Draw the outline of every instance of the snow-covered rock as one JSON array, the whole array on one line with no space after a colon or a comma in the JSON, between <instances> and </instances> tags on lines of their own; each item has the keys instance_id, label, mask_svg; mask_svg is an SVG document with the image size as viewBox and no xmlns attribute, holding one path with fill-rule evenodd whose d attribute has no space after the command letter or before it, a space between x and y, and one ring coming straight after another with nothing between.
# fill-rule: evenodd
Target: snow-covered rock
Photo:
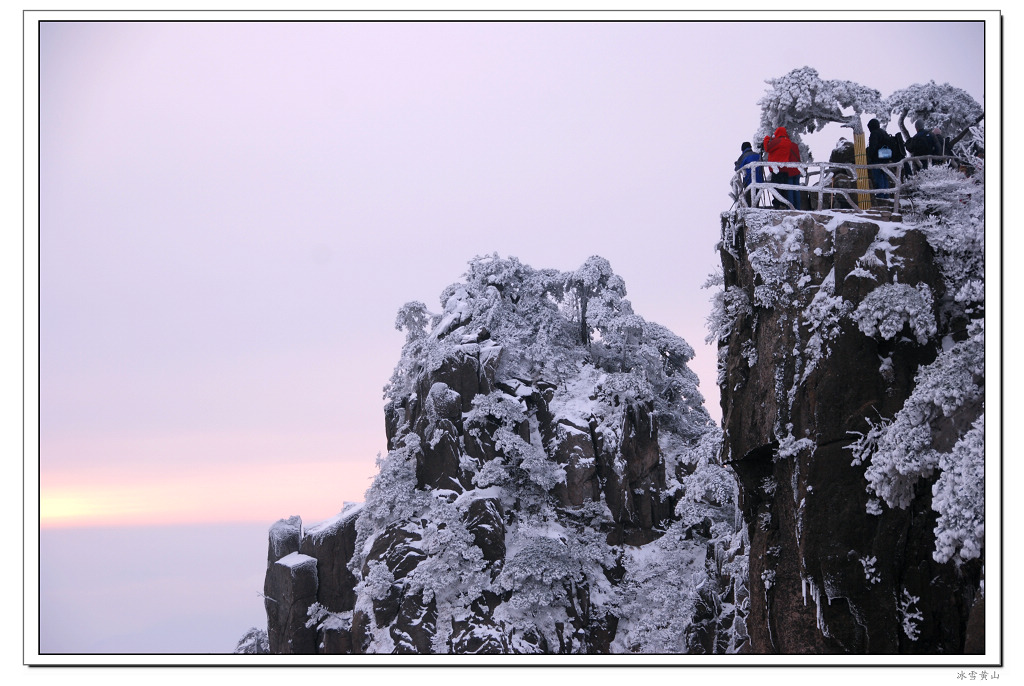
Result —
<instances>
[{"instance_id":1,"label":"snow-covered rock","mask_svg":"<svg viewBox=\"0 0 1024 686\"><path fill-rule=\"evenodd\" d=\"M301 654L316 653L316 629L306 626L308 608L316 602L317 582L317 559L295 552L291 552L268 566L264 589L265 607L267 611L269 644L270 652L277 654Z\"/></svg>"},{"instance_id":2,"label":"snow-covered rock","mask_svg":"<svg viewBox=\"0 0 1024 686\"><path fill-rule=\"evenodd\" d=\"M290 553L298 552L302 533L302 524L300 516L293 516L286 519L282 518L271 527L269 532L268 553L268 563L273 563Z\"/></svg>"},{"instance_id":3,"label":"snow-covered rock","mask_svg":"<svg viewBox=\"0 0 1024 686\"><path fill-rule=\"evenodd\" d=\"M704 409L695 374L687 367L693 348L666 329L634 314L622 281L603 258L592 258L574 273L532 269L513 258L490 257L473 259L465 279L442 292L443 313L431 316L420 302L402 307L397 322L407 333L406 345L386 392L385 424L389 450L362 506L304 532L300 552L316 558L320 587L310 599L308 628L320 628L318 650L378 653L576 653L622 651L740 651L745 644L745 557L736 515L732 476L717 462L721 435ZM728 597L729 620L718 622L718 609ZM278 560L268 571L268 580L283 565Z\"/></svg>"},{"instance_id":4,"label":"snow-covered rock","mask_svg":"<svg viewBox=\"0 0 1024 686\"><path fill-rule=\"evenodd\" d=\"M983 412L983 342L969 333L984 325L953 298L959 292L969 302L978 291L969 281L984 277L970 268L969 247L954 255L933 222L884 222L844 212L788 212L747 210L722 216L728 229L723 246L720 303L709 328L719 336L725 461L739 476L741 504L750 542L750 609L746 620L753 652L806 653L948 653L965 651L967 621L981 585L982 565L961 561L980 557L983 518L966 482L978 485L983 469L978 415ZM942 338L952 335L959 341L943 349Z\"/></svg>"}]
</instances>

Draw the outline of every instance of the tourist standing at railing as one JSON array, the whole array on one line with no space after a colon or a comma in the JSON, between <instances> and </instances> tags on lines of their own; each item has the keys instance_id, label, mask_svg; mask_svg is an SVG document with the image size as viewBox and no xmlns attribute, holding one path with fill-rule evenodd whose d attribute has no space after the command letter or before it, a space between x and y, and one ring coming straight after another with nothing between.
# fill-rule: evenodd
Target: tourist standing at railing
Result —
<instances>
[{"instance_id":1,"label":"tourist standing at railing","mask_svg":"<svg viewBox=\"0 0 1024 686\"><path fill-rule=\"evenodd\" d=\"M951 142L949 137L944 137L940 128L936 127L931 131L936 142L936 146L939 151L939 154L944 156L953 155Z\"/></svg>"},{"instance_id":2,"label":"tourist standing at railing","mask_svg":"<svg viewBox=\"0 0 1024 686\"><path fill-rule=\"evenodd\" d=\"M743 142L741 145L741 154L735 163L735 171L739 171L751 163L761 161L761 155L753 150L750 142ZM748 206L754 207L754 196L752 191L747 190L751 182L751 170L747 169L743 176L743 191ZM756 167L754 175L754 178L759 185L764 179L762 167Z\"/></svg>"},{"instance_id":3,"label":"tourist standing at railing","mask_svg":"<svg viewBox=\"0 0 1024 686\"><path fill-rule=\"evenodd\" d=\"M788 134L785 127L778 127L775 131L773 136L764 138L763 147L769 162L800 162L799 147L789 139ZM799 181L799 169L794 167L772 165L771 183L797 185ZM799 192L795 190L777 190L792 204L795 209L799 209ZM784 207L776 200L773 204L777 207Z\"/></svg>"},{"instance_id":4,"label":"tourist standing at railing","mask_svg":"<svg viewBox=\"0 0 1024 686\"><path fill-rule=\"evenodd\" d=\"M932 132L926 129L924 120L917 120L915 123L916 133L906 144L906 148L912 157L918 157L935 156L940 154L939 146ZM920 168L928 168L928 160L919 161ZM911 174L915 170L915 166L911 165Z\"/></svg>"},{"instance_id":5,"label":"tourist standing at railing","mask_svg":"<svg viewBox=\"0 0 1024 686\"><path fill-rule=\"evenodd\" d=\"M869 140L866 152L866 160L868 165L888 163L892 161L892 149L889 135L881 127L878 119L872 119L868 122ZM883 170L873 168L868 170L872 182L872 186L876 189L886 189L890 188L889 178ZM889 194L879 194L874 197L880 199L889 199Z\"/></svg>"}]
</instances>

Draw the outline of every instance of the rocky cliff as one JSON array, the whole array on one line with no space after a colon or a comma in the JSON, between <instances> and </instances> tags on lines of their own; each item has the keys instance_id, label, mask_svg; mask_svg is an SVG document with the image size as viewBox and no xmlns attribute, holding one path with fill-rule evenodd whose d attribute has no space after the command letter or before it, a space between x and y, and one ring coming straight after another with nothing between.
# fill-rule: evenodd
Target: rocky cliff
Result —
<instances>
[{"instance_id":1,"label":"rocky cliff","mask_svg":"<svg viewBox=\"0 0 1024 686\"><path fill-rule=\"evenodd\" d=\"M401 358L384 395L388 452L363 504L349 506L335 518L305 530L296 516L271 528L265 589L270 651L277 653L984 653L984 632L984 190L981 164L973 180L945 167L920 171L904 188L908 214L750 210L723 215L722 272L716 277L709 340L718 340L723 419L721 430L710 422L688 364L694 350L668 330L635 314L607 260L592 258L574 273L532 269L512 258L476 258L462 281L444 290L437 315L418 302L402 307L395 325L407 333Z\"/></svg>"},{"instance_id":2,"label":"rocky cliff","mask_svg":"<svg viewBox=\"0 0 1024 686\"><path fill-rule=\"evenodd\" d=\"M976 493L984 474L978 434L984 428L983 297L978 291L977 246L947 241L949 222L940 215L920 216L917 229L899 217L750 210L723 216L722 284L712 321L713 335L719 339L724 439L723 459L736 473L749 540L750 650L759 653L940 653L983 652L984 636L978 629L983 605L983 498ZM956 229L969 236L980 230L969 222Z\"/></svg>"},{"instance_id":3,"label":"rocky cliff","mask_svg":"<svg viewBox=\"0 0 1024 686\"><path fill-rule=\"evenodd\" d=\"M746 555L736 507L735 478L719 464L720 434L705 411L694 373L686 366L694 351L681 338L633 313L622 281L603 258L592 258L576 272L535 270L515 260L493 256L472 261L465 280L444 290L441 313L431 314L421 302L403 306L395 323L408 336L401 359L386 390L385 428L389 448L364 504L349 507L332 520L304 530L298 517L282 520L271 528L265 591L271 653L476 653L737 652L746 645Z\"/></svg>"}]
</instances>

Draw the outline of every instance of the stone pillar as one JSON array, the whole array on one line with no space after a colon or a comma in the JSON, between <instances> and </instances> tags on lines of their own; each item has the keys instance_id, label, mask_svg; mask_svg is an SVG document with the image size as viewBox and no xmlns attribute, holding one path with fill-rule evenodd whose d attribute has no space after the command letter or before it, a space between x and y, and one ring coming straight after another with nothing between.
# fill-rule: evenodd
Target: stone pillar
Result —
<instances>
[{"instance_id":1,"label":"stone pillar","mask_svg":"<svg viewBox=\"0 0 1024 686\"><path fill-rule=\"evenodd\" d=\"M306 627L308 607L316 601L318 583L316 558L293 552L268 566L264 590L264 602L267 613L270 653L275 654L317 654L317 633L315 627Z\"/></svg>"}]
</instances>

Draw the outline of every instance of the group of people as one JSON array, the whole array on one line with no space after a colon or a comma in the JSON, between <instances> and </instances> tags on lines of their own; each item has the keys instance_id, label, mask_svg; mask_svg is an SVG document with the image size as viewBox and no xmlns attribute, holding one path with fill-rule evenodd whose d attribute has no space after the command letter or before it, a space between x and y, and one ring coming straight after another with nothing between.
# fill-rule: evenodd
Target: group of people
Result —
<instances>
[{"instance_id":1,"label":"group of people","mask_svg":"<svg viewBox=\"0 0 1024 686\"><path fill-rule=\"evenodd\" d=\"M752 162L764 160L775 163L801 162L799 146L789 139L786 127L778 127L773 136L766 136L761 147L765 156L754 150L749 142L742 142L741 153L735 164L736 172ZM796 167L774 164L769 167L771 183L791 185L799 186L800 170ZM791 203L793 207L799 209L799 191L795 188L780 191L781 195ZM753 206L752 191L748 188L751 182L751 170L746 170L743 183L748 205ZM755 178L757 183L761 183L765 180L762 167L756 167ZM782 204L775 201L777 207Z\"/></svg>"},{"instance_id":2,"label":"group of people","mask_svg":"<svg viewBox=\"0 0 1024 686\"><path fill-rule=\"evenodd\" d=\"M869 137L866 153L867 161L869 165L899 162L908 156L924 158L948 154L949 140L943 139L938 128L929 131L923 119L918 119L915 123L916 134L904 143L901 133L888 134L881 126L877 119L871 119L868 123ZM891 189L893 180L882 168L868 169L874 189ZM901 170L904 175L910 176L919 168L927 168L929 159L924 159L913 165L904 163ZM890 194L878 194L877 198L890 199Z\"/></svg>"},{"instance_id":3,"label":"group of people","mask_svg":"<svg viewBox=\"0 0 1024 686\"><path fill-rule=\"evenodd\" d=\"M938 129L928 130L923 120L915 121L916 134L904 144L901 134L888 135L876 118L868 122L869 137L866 152L868 165L886 164L902 160L909 154L915 157L944 155L948 140L943 140ZM741 143L741 154L735 163L735 171L739 171L753 162L765 161L775 163L766 168L770 171L770 183L799 187L800 169L782 164L801 161L799 146L789 138L786 128L779 126L771 136L765 136L761 148L762 152L755 151L749 142ZM868 169L872 184L875 189L887 189L892 187L892 180L882 168ZM799 189L779 189L779 194L796 209L801 209ZM743 187L748 206L754 206L754 197L750 188L752 172L748 168L743 175ZM763 167L759 166L754 171L754 179L758 184L765 181ZM775 199L772 204L778 209L786 206ZM889 194L877 194L880 199L890 198ZM913 169L906 167L906 173L913 173ZM927 159L920 165L927 168Z\"/></svg>"}]
</instances>

